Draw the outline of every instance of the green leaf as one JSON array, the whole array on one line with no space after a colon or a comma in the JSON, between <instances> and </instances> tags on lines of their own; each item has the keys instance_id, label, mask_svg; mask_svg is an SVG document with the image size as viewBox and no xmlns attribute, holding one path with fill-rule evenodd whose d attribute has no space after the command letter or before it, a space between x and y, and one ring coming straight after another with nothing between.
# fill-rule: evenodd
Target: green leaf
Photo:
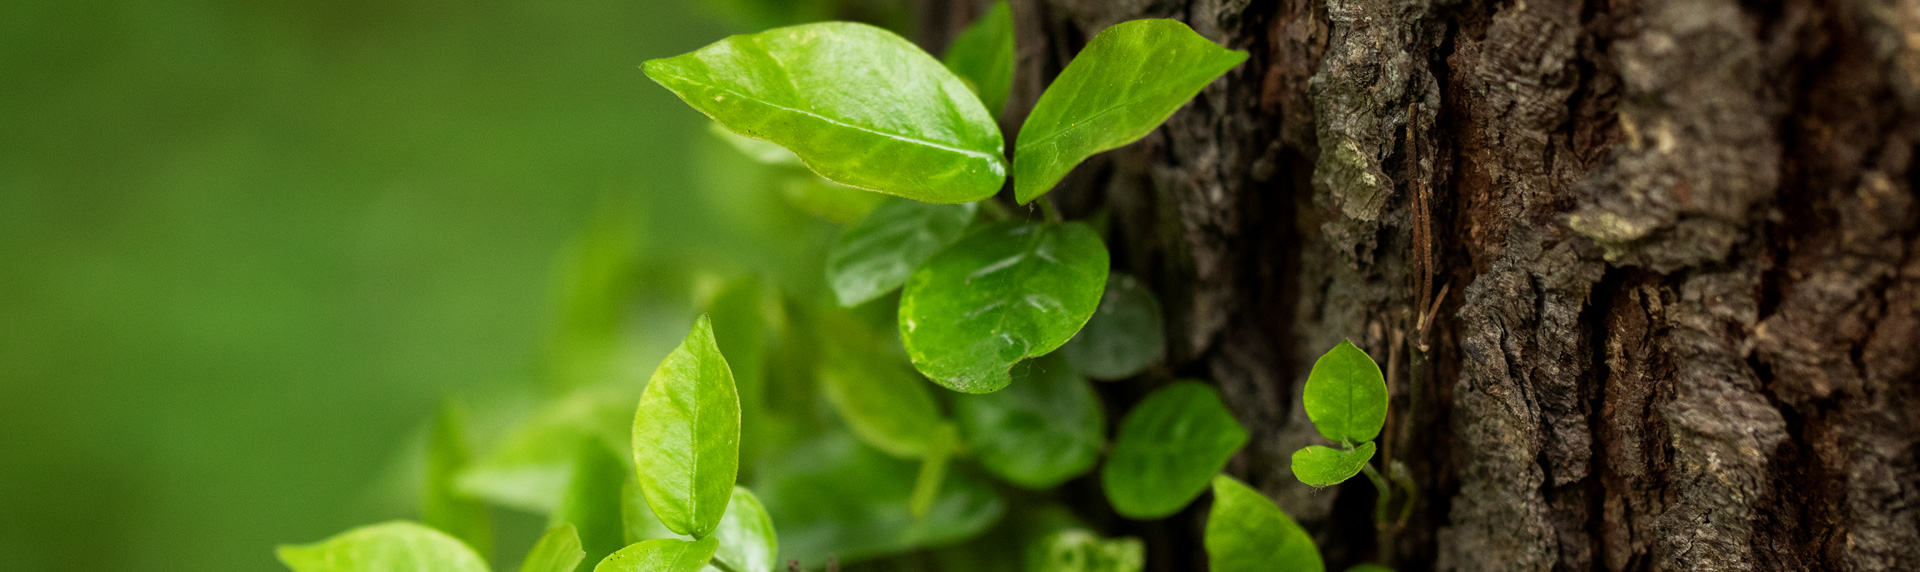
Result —
<instances>
[{"instance_id":1,"label":"green leaf","mask_svg":"<svg viewBox=\"0 0 1920 572\"><path fill-rule=\"evenodd\" d=\"M1178 511L1207 489L1210 480L1247 441L1249 436L1226 408L1215 389L1196 381L1175 383L1149 394L1124 417L1111 457L1102 470L1102 485L1111 504L1120 515L1141 520L1165 517Z\"/></svg>"},{"instance_id":2,"label":"green leaf","mask_svg":"<svg viewBox=\"0 0 1920 572\"><path fill-rule=\"evenodd\" d=\"M784 147L777 144L736 134L718 122L709 124L709 132L734 148L744 156L762 164L797 167L805 167L798 156Z\"/></svg>"},{"instance_id":3,"label":"green leaf","mask_svg":"<svg viewBox=\"0 0 1920 572\"><path fill-rule=\"evenodd\" d=\"M817 371L822 392L857 436L877 449L899 458L920 458L927 453L944 417L932 393L930 385L907 365L888 358L878 341L871 339L864 326L843 313L831 312L822 316L824 352Z\"/></svg>"},{"instance_id":4,"label":"green leaf","mask_svg":"<svg viewBox=\"0 0 1920 572\"><path fill-rule=\"evenodd\" d=\"M1322 436L1335 442L1358 443L1371 440L1378 435L1384 424L1388 402L1387 389L1380 369L1371 357L1348 341L1344 340L1316 361L1304 389L1304 408Z\"/></svg>"},{"instance_id":5,"label":"green leaf","mask_svg":"<svg viewBox=\"0 0 1920 572\"><path fill-rule=\"evenodd\" d=\"M1213 478L1214 499L1205 528L1204 543L1208 556L1210 572L1265 572L1277 570L1296 572L1319 572L1324 570L1322 559L1312 539L1303 528L1281 511L1275 503L1248 486L1226 475L1220 475Z\"/></svg>"},{"instance_id":6,"label":"green leaf","mask_svg":"<svg viewBox=\"0 0 1920 572\"><path fill-rule=\"evenodd\" d=\"M764 410L766 390L766 367L769 294L760 279L752 274L727 281L705 304L705 310L711 321L714 338L732 374L740 402L742 446L750 458L756 447L764 446L763 440L756 441L754 437L764 435L765 428L761 427L764 417L752 414Z\"/></svg>"},{"instance_id":7,"label":"green leaf","mask_svg":"<svg viewBox=\"0 0 1920 572\"><path fill-rule=\"evenodd\" d=\"M568 523L574 525L587 563L595 562L626 545L622 509L623 489L630 473L623 461L611 450L597 440L587 440L579 443L568 486L560 504L550 516L550 526Z\"/></svg>"},{"instance_id":8,"label":"green leaf","mask_svg":"<svg viewBox=\"0 0 1920 572\"><path fill-rule=\"evenodd\" d=\"M861 220L891 197L839 184L823 178L809 171L798 170L780 175L775 182L782 196L790 206L807 213L840 224L851 224Z\"/></svg>"},{"instance_id":9,"label":"green leaf","mask_svg":"<svg viewBox=\"0 0 1920 572\"><path fill-rule=\"evenodd\" d=\"M774 572L777 564L778 544L776 533L770 516L759 499L746 488L736 486L726 512L713 536L719 543L714 559L727 565L732 572Z\"/></svg>"},{"instance_id":10,"label":"green leaf","mask_svg":"<svg viewBox=\"0 0 1920 572\"><path fill-rule=\"evenodd\" d=\"M906 284L898 315L903 342L916 368L943 387L966 393L989 393L1010 383L1009 368L1020 360L1050 353L1070 339L1096 310L1107 277L1109 253L1097 235L1082 223L1004 222L978 230L939 253L915 271Z\"/></svg>"},{"instance_id":11,"label":"green leaf","mask_svg":"<svg viewBox=\"0 0 1920 572\"><path fill-rule=\"evenodd\" d=\"M1046 89L1018 133L1014 163L1016 197L1022 205L1051 190L1073 167L1096 153L1120 147L1146 136L1212 81L1244 61L1247 53L1221 48L1176 20L1144 19L1115 24L1098 33Z\"/></svg>"},{"instance_id":12,"label":"green leaf","mask_svg":"<svg viewBox=\"0 0 1920 572\"><path fill-rule=\"evenodd\" d=\"M944 59L947 68L971 84L987 110L997 116L1001 113L1009 96L1013 81L1015 68L1015 35L1011 10L1004 0L993 4L987 13L957 36L950 45Z\"/></svg>"},{"instance_id":13,"label":"green leaf","mask_svg":"<svg viewBox=\"0 0 1920 572\"><path fill-rule=\"evenodd\" d=\"M739 461L740 409L733 376L715 341L709 317L702 315L684 342L661 363L644 390L634 419L632 442L640 485L651 509L669 530L697 538L706 537L718 523L731 496Z\"/></svg>"},{"instance_id":14,"label":"green leaf","mask_svg":"<svg viewBox=\"0 0 1920 572\"><path fill-rule=\"evenodd\" d=\"M1002 391L983 395L957 395L953 401L956 418L977 459L990 472L1017 485L1034 489L1047 489L1093 469L1104 443L1106 426L1101 403L1089 383L1074 372L1062 359L1049 355L1015 368L1015 382Z\"/></svg>"},{"instance_id":15,"label":"green leaf","mask_svg":"<svg viewBox=\"0 0 1920 572\"><path fill-rule=\"evenodd\" d=\"M827 278L841 306L852 307L881 296L905 283L914 270L941 250L959 240L976 215L977 204L937 205L895 198L875 209L858 223L843 232L829 251L826 266Z\"/></svg>"},{"instance_id":16,"label":"green leaf","mask_svg":"<svg viewBox=\"0 0 1920 572\"><path fill-rule=\"evenodd\" d=\"M1061 351L1077 370L1094 379L1111 380L1126 378L1137 374L1162 356L1165 344L1162 309L1158 298L1138 280L1129 275L1113 273L1109 278L1098 309L1085 326Z\"/></svg>"},{"instance_id":17,"label":"green leaf","mask_svg":"<svg viewBox=\"0 0 1920 572\"><path fill-rule=\"evenodd\" d=\"M632 544L608 556L593 568L593 572L699 572L715 554L717 542L714 538L706 538L698 541L689 541L674 539L655 539Z\"/></svg>"},{"instance_id":18,"label":"green leaf","mask_svg":"<svg viewBox=\"0 0 1920 572\"><path fill-rule=\"evenodd\" d=\"M437 417L429 442L425 484L420 509L422 520L430 526L450 533L482 553L490 553L492 546L490 514L484 503L458 490L456 486L458 476L469 464L470 450L467 440L463 412L455 403L446 403Z\"/></svg>"},{"instance_id":19,"label":"green leaf","mask_svg":"<svg viewBox=\"0 0 1920 572\"><path fill-rule=\"evenodd\" d=\"M303 545L282 545L276 550L279 560L295 572L487 572L488 568L483 559L464 543L442 532L417 523L402 521L395 521L352 529L315 544Z\"/></svg>"},{"instance_id":20,"label":"green leaf","mask_svg":"<svg viewBox=\"0 0 1920 572\"><path fill-rule=\"evenodd\" d=\"M1143 569L1145 549L1143 542L1136 538L1104 539L1084 530L1070 529L1056 532L1048 536L1029 551L1027 570L1031 572L1138 572Z\"/></svg>"},{"instance_id":21,"label":"green leaf","mask_svg":"<svg viewBox=\"0 0 1920 572\"><path fill-rule=\"evenodd\" d=\"M1351 450L1347 450L1311 445L1296 451L1292 456L1291 469L1300 482L1316 487L1326 487L1341 483L1359 473L1375 453L1376 448L1374 442L1368 441Z\"/></svg>"},{"instance_id":22,"label":"green leaf","mask_svg":"<svg viewBox=\"0 0 1920 572\"><path fill-rule=\"evenodd\" d=\"M501 444L463 471L457 482L461 493L478 497L490 502L538 513L548 513L556 510L568 485L579 443L584 439L597 439L612 451L628 448L637 390L617 385L598 385L581 388L542 407L529 418L515 426Z\"/></svg>"},{"instance_id":23,"label":"green leaf","mask_svg":"<svg viewBox=\"0 0 1920 572\"><path fill-rule=\"evenodd\" d=\"M622 504L621 508L625 542L629 544L646 540L666 538L688 539L667 529L653 513L639 487L637 481L629 481L622 487Z\"/></svg>"},{"instance_id":24,"label":"green leaf","mask_svg":"<svg viewBox=\"0 0 1920 572\"><path fill-rule=\"evenodd\" d=\"M958 203L983 199L1000 190L1006 175L1002 136L992 117L961 80L907 40L874 26L847 22L825 22L733 36L689 54L645 62L645 74L737 134L774 143L793 151L813 171L838 183L927 202Z\"/></svg>"},{"instance_id":25,"label":"green leaf","mask_svg":"<svg viewBox=\"0 0 1920 572\"><path fill-rule=\"evenodd\" d=\"M552 527L542 536L530 550L518 571L523 572L572 572L582 563L586 555L582 548L576 528L572 525L563 523Z\"/></svg>"}]
</instances>

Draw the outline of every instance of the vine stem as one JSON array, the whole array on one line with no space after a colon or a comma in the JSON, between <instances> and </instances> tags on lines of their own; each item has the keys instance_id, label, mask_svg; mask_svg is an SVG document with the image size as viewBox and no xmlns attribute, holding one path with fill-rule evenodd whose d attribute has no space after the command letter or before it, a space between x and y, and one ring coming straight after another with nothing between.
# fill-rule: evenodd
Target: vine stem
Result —
<instances>
[{"instance_id":1,"label":"vine stem","mask_svg":"<svg viewBox=\"0 0 1920 572\"><path fill-rule=\"evenodd\" d=\"M1049 198L1050 197L1042 196L1037 199L1037 203L1049 222L1058 223L1063 222L1064 219L1061 213Z\"/></svg>"}]
</instances>

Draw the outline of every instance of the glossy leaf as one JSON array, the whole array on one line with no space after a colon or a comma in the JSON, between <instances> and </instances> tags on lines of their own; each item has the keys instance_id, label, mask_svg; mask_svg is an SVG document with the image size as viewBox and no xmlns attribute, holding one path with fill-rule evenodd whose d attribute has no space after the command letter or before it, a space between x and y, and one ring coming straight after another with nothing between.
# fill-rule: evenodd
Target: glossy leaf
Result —
<instances>
[{"instance_id":1,"label":"glossy leaf","mask_svg":"<svg viewBox=\"0 0 1920 572\"><path fill-rule=\"evenodd\" d=\"M829 252L826 267L827 278L841 306L852 307L881 296L905 283L914 270L938 252L961 238L977 211L977 204L940 205L895 198L875 209L859 222L842 233Z\"/></svg>"},{"instance_id":2,"label":"glossy leaf","mask_svg":"<svg viewBox=\"0 0 1920 572\"><path fill-rule=\"evenodd\" d=\"M1017 485L1034 489L1050 488L1093 469L1104 443L1106 425L1101 403L1089 383L1073 371L1063 359L1051 355L1015 367L1014 382L1001 391L983 395L958 395L952 400L959 425L976 458L990 472Z\"/></svg>"},{"instance_id":3,"label":"glossy leaf","mask_svg":"<svg viewBox=\"0 0 1920 572\"><path fill-rule=\"evenodd\" d=\"M824 350L819 363L818 377L822 393L856 435L868 444L895 457L917 459L926 454L944 418L932 393L933 387L907 365L889 358L861 324L845 314L831 313L823 316L822 334Z\"/></svg>"},{"instance_id":4,"label":"glossy leaf","mask_svg":"<svg viewBox=\"0 0 1920 572\"><path fill-rule=\"evenodd\" d=\"M727 565L732 572L774 572L777 564L778 546L777 536L770 516L759 499L748 489L736 486L726 512L713 536L719 543L714 559Z\"/></svg>"},{"instance_id":5,"label":"glossy leaf","mask_svg":"<svg viewBox=\"0 0 1920 572\"><path fill-rule=\"evenodd\" d=\"M1011 10L1005 0L994 3L990 9L952 41L944 58L945 65L958 76L968 81L987 110L996 116L1001 113L1009 96L1013 81L1015 68L1015 35Z\"/></svg>"},{"instance_id":6,"label":"glossy leaf","mask_svg":"<svg viewBox=\"0 0 1920 572\"><path fill-rule=\"evenodd\" d=\"M1001 134L992 117L960 78L908 41L883 29L859 23L825 22L733 36L689 54L645 62L645 74L735 133L776 143L794 152L812 171L841 184L934 203L970 202L991 196L1002 187L1006 173Z\"/></svg>"},{"instance_id":7,"label":"glossy leaf","mask_svg":"<svg viewBox=\"0 0 1920 572\"><path fill-rule=\"evenodd\" d=\"M1248 486L1226 475L1218 475L1213 480L1214 499L1204 531L1204 545L1208 556L1210 572L1266 572L1271 571L1320 572L1325 569L1320 554L1312 539L1302 527L1281 511L1275 503Z\"/></svg>"},{"instance_id":8,"label":"glossy leaf","mask_svg":"<svg viewBox=\"0 0 1920 572\"><path fill-rule=\"evenodd\" d=\"M1376 450L1375 443L1368 441L1351 450L1337 449L1314 445L1305 447L1293 453L1291 463L1292 471L1301 482L1316 487L1326 487L1341 483L1361 472Z\"/></svg>"},{"instance_id":9,"label":"glossy leaf","mask_svg":"<svg viewBox=\"0 0 1920 572\"><path fill-rule=\"evenodd\" d=\"M1112 272L1098 308L1085 327L1060 350L1077 370L1091 378L1103 380L1115 380L1135 376L1162 356L1165 344L1162 309L1158 298L1141 282L1129 275Z\"/></svg>"},{"instance_id":10,"label":"glossy leaf","mask_svg":"<svg viewBox=\"0 0 1920 572\"><path fill-rule=\"evenodd\" d=\"M295 572L488 572L488 567L479 555L459 540L435 529L413 522L395 521L352 529L318 543L306 545L281 545L276 552L279 560Z\"/></svg>"},{"instance_id":11,"label":"glossy leaf","mask_svg":"<svg viewBox=\"0 0 1920 572\"><path fill-rule=\"evenodd\" d=\"M1234 453L1244 446L1250 436L1228 411L1213 387L1189 381L1172 384L1148 395L1127 414L1121 425L1111 457L1102 469L1102 486L1117 513L1133 519L1159 519L1177 512L1205 490L1213 476L1221 470Z\"/></svg>"},{"instance_id":12,"label":"glossy leaf","mask_svg":"<svg viewBox=\"0 0 1920 572\"><path fill-rule=\"evenodd\" d=\"M1096 153L1120 147L1146 136L1215 79L1245 61L1247 53L1222 48L1175 20L1145 19L1114 24L1097 34L1042 94L1018 134L1014 162L1016 198L1023 205L1052 189L1073 167Z\"/></svg>"},{"instance_id":13,"label":"glossy leaf","mask_svg":"<svg viewBox=\"0 0 1920 572\"><path fill-rule=\"evenodd\" d=\"M713 556L717 547L717 541L713 538L706 538L698 541L689 541L674 539L655 539L632 544L608 556L593 568L593 572L699 572Z\"/></svg>"},{"instance_id":14,"label":"glossy leaf","mask_svg":"<svg viewBox=\"0 0 1920 572\"><path fill-rule=\"evenodd\" d=\"M903 293L898 316L903 342L916 368L941 386L965 393L989 393L1010 383L1009 368L1022 359L1048 354L1070 339L1096 310L1107 277L1108 252L1098 236L1084 224L1006 222L980 229L934 256L911 275Z\"/></svg>"},{"instance_id":15,"label":"glossy leaf","mask_svg":"<svg viewBox=\"0 0 1920 572\"><path fill-rule=\"evenodd\" d=\"M584 561L586 554L583 550L575 527L570 524L561 524L552 527L539 539L526 556L519 570L521 572L572 572Z\"/></svg>"},{"instance_id":16,"label":"glossy leaf","mask_svg":"<svg viewBox=\"0 0 1920 572\"><path fill-rule=\"evenodd\" d=\"M1030 553L1026 569L1030 572L1138 572L1143 569L1145 560L1145 547L1143 542L1136 538L1104 539L1084 530L1070 529L1053 533L1042 540Z\"/></svg>"},{"instance_id":17,"label":"glossy leaf","mask_svg":"<svg viewBox=\"0 0 1920 572\"><path fill-rule=\"evenodd\" d=\"M1316 361L1304 389L1304 408L1321 435L1336 442L1357 443L1374 439L1383 427L1388 403L1387 389L1380 369L1371 357L1348 341L1344 340Z\"/></svg>"},{"instance_id":18,"label":"glossy leaf","mask_svg":"<svg viewBox=\"0 0 1920 572\"><path fill-rule=\"evenodd\" d=\"M739 463L740 409L732 374L716 343L709 318L702 315L685 341L662 362L643 391L634 420L632 440L639 482L651 509L669 530L698 538L707 536L720 521L731 494Z\"/></svg>"},{"instance_id":19,"label":"glossy leaf","mask_svg":"<svg viewBox=\"0 0 1920 572\"><path fill-rule=\"evenodd\" d=\"M425 486L421 496L421 518L428 525L456 536L482 554L492 549L492 533L489 509L483 502L458 490L457 479L469 462L471 452L467 441L464 413L457 405L448 402L437 417L429 441Z\"/></svg>"},{"instance_id":20,"label":"glossy leaf","mask_svg":"<svg viewBox=\"0 0 1920 572\"><path fill-rule=\"evenodd\" d=\"M590 440L580 443L566 491L559 506L550 516L549 526L570 523L575 527L580 545L585 554L584 563L596 562L626 545L622 506L623 487L630 474L626 465L616 454L598 441Z\"/></svg>"}]
</instances>

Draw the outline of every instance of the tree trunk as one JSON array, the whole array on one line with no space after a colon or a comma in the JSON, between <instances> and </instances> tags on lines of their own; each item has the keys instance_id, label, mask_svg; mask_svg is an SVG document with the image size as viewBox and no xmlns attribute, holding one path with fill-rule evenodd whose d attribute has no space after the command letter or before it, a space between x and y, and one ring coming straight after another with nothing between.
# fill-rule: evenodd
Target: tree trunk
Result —
<instances>
[{"instance_id":1,"label":"tree trunk","mask_svg":"<svg viewBox=\"0 0 1920 572\"><path fill-rule=\"evenodd\" d=\"M1255 439L1228 469L1264 491L1316 534L1333 570L1372 560L1403 570L1920 570L1920 219L1913 200L1920 111L1920 0L1749 1L1719 0L1516 0L1511 2L1380 0L1014 0L1021 56L1008 133L1064 64L1100 28L1129 18L1170 17L1252 57L1144 141L1083 164L1053 195L1069 215L1109 214L1115 267L1153 283L1169 313L1169 360L1145 378L1205 377L1217 383ZM1315 492L1290 476L1288 455L1315 438L1298 401L1307 368L1341 338L1350 338L1384 363L1394 401L1379 458L1405 463L1423 490L1409 521L1375 525L1367 480ZM1203 503L1162 524L1115 523L1149 539L1150 570L1204 570ZM983 2L929 2L927 35L943 37L972 20ZM1148 384L1104 384L1111 400L1127 404Z\"/></svg>"}]
</instances>

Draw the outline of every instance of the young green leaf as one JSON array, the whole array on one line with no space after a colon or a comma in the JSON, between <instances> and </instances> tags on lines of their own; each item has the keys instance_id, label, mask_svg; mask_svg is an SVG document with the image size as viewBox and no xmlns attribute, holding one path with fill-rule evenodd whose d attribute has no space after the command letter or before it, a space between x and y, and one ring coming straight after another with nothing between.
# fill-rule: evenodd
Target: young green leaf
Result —
<instances>
[{"instance_id":1,"label":"young green leaf","mask_svg":"<svg viewBox=\"0 0 1920 572\"><path fill-rule=\"evenodd\" d=\"M1204 545L1208 556L1210 572L1264 572L1278 570L1297 572L1322 572L1324 568L1320 553L1304 529L1280 510L1275 503L1248 486L1226 475L1219 475L1213 478L1214 499L1205 528Z\"/></svg>"},{"instance_id":2,"label":"young green leaf","mask_svg":"<svg viewBox=\"0 0 1920 572\"><path fill-rule=\"evenodd\" d=\"M1371 357L1348 341L1343 341L1316 361L1304 389L1304 406L1308 416L1322 435L1335 442L1358 443L1371 440L1378 435L1384 424L1388 402L1387 389L1380 369Z\"/></svg>"},{"instance_id":3,"label":"young green leaf","mask_svg":"<svg viewBox=\"0 0 1920 572\"><path fill-rule=\"evenodd\" d=\"M594 567L592 572L698 572L711 560L718 545L715 538L706 538L698 541L687 541L675 539L655 539L632 544L608 556Z\"/></svg>"},{"instance_id":4,"label":"young green leaf","mask_svg":"<svg viewBox=\"0 0 1920 572\"><path fill-rule=\"evenodd\" d=\"M1098 236L1084 224L1005 222L978 230L934 256L907 280L898 315L903 342L915 366L930 379L947 388L966 393L986 393L999 390L1010 382L1009 368L1022 359L1048 354L1070 339L1095 311L1108 273L1108 252Z\"/></svg>"},{"instance_id":5,"label":"young green leaf","mask_svg":"<svg viewBox=\"0 0 1920 572\"><path fill-rule=\"evenodd\" d=\"M550 516L549 526L571 523L575 528L587 563L595 562L626 545L622 509L623 487L630 474L624 462L603 444L596 440L585 440L578 447L569 483L559 506Z\"/></svg>"},{"instance_id":6,"label":"young green leaf","mask_svg":"<svg viewBox=\"0 0 1920 572\"><path fill-rule=\"evenodd\" d=\"M818 370L821 392L840 414L854 434L870 445L894 457L918 459L927 453L944 417L928 383L908 366L887 357L862 325L844 314L830 313L822 316L822 353Z\"/></svg>"},{"instance_id":7,"label":"young green leaf","mask_svg":"<svg viewBox=\"0 0 1920 572\"><path fill-rule=\"evenodd\" d=\"M1220 47L1176 20L1144 19L1115 24L1098 33L1046 89L1018 133L1014 162L1016 198L1023 205L1052 189L1073 167L1096 153L1120 147L1146 136L1213 80L1246 60L1247 53Z\"/></svg>"},{"instance_id":8,"label":"young green leaf","mask_svg":"<svg viewBox=\"0 0 1920 572\"><path fill-rule=\"evenodd\" d=\"M536 513L549 513L557 509L568 485L578 445L582 440L597 439L613 451L629 446L634 409L639 391L621 385L603 384L580 388L542 407L529 418L513 427L501 444L473 463L461 475L457 483L461 492L494 503Z\"/></svg>"},{"instance_id":9,"label":"young green leaf","mask_svg":"<svg viewBox=\"0 0 1920 572\"><path fill-rule=\"evenodd\" d=\"M697 538L706 537L718 523L729 500L738 469L740 428L740 407L732 374L715 341L709 317L702 315L684 342L661 363L643 392L634 418L632 442L640 485L651 509L669 530Z\"/></svg>"},{"instance_id":10,"label":"young green leaf","mask_svg":"<svg viewBox=\"0 0 1920 572\"><path fill-rule=\"evenodd\" d=\"M1165 346L1162 309L1157 297L1136 279L1129 275L1113 273L1109 278L1098 309L1080 332L1060 350L1080 373L1095 379L1114 380L1134 376L1161 357Z\"/></svg>"},{"instance_id":11,"label":"young green leaf","mask_svg":"<svg viewBox=\"0 0 1920 572\"><path fill-rule=\"evenodd\" d=\"M421 517L426 524L456 536L482 554L492 549L491 523L488 507L482 502L457 490L457 478L469 462L470 450L466 437L464 414L456 404L449 402L441 409L430 437L424 490L421 496Z\"/></svg>"},{"instance_id":12,"label":"young green leaf","mask_svg":"<svg viewBox=\"0 0 1920 572\"><path fill-rule=\"evenodd\" d=\"M777 564L778 545L776 533L770 516L758 498L746 488L736 486L726 512L713 536L719 543L714 559L724 564L733 572L774 572Z\"/></svg>"},{"instance_id":13,"label":"young green leaf","mask_svg":"<svg viewBox=\"0 0 1920 572\"><path fill-rule=\"evenodd\" d=\"M1034 489L1046 489L1092 470L1104 443L1105 421L1100 401L1087 381L1079 376L1061 359L1051 354L1014 368L1015 381L1004 390L984 395L958 395L952 400L957 420L977 459L988 471L1019 486Z\"/></svg>"},{"instance_id":14,"label":"young green leaf","mask_svg":"<svg viewBox=\"0 0 1920 572\"><path fill-rule=\"evenodd\" d=\"M949 46L943 62L951 71L971 84L987 110L997 116L1001 113L1010 93L1015 69L1015 36L1010 6L1003 0L993 4L989 11L956 37Z\"/></svg>"},{"instance_id":15,"label":"young green leaf","mask_svg":"<svg viewBox=\"0 0 1920 572\"><path fill-rule=\"evenodd\" d=\"M1143 569L1145 549L1143 542L1136 538L1104 539L1084 530L1068 529L1050 534L1029 550L1026 570L1033 572L1138 572Z\"/></svg>"},{"instance_id":16,"label":"young green leaf","mask_svg":"<svg viewBox=\"0 0 1920 572\"><path fill-rule=\"evenodd\" d=\"M572 572L582 563L586 555L582 548L576 529L573 524L562 524L551 527L530 550L520 567L519 572Z\"/></svg>"},{"instance_id":17,"label":"young green leaf","mask_svg":"<svg viewBox=\"0 0 1920 572\"><path fill-rule=\"evenodd\" d=\"M937 205L895 198L875 209L858 223L844 231L829 251L826 266L827 278L841 306L853 307L881 296L905 283L914 270L941 250L959 240L976 215L977 204Z\"/></svg>"},{"instance_id":18,"label":"young green leaf","mask_svg":"<svg viewBox=\"0 0 1920 572\"><path fill-rule=\"evenodd\" d=\"M1296 451L1292 456L1291 466L1294 474L1301 482L1316 487L1326 487L1341 483L1359 473L1375 453L1376 445L1368 440L1353 450L1347 450L1311 445Z\"/></svg>"},{"instance_id":19,"label":"young green leaf","mask_svg":"<svg viewBox=\"0 0 1920 572\"><path fill-rule=\"evenodd\" d=\"M1111 504L1120 515L1136 519L1158 519L1179 511L1206 489L1210 480L1247 441L1250 436L1226 408L1215 389L1198 382L1188 381L1172 384L1149 395L1131 410L1122 422L1112 454L1102 470L1102 485Z\"/></svg>"},{"instance_id":20,"label":"young green leaf","mask_svg":"<svg viewBox=\"0 0 1920 572\"><path fill-rule=\"evenodd\" d=\"M461 541L435 529L413 522L395 521L352 529L318 543L306 545L282 545L277 550L278 559L294 572L489 572L483 559Z\"/></svg>"},{"instance_id":21,"label":"young green leaf","mask_svg":"<svg viewBox=\"0 0 1920 572\"><path fill-rule=\"evenodd\" d=\"M938 204L967 202L989 197L1001 188L1006 174L1002 137L992 116L959 78L908 41L883 29L859 23L825 22L733 36L689 54L645 62L645 73L690 105L738 134L775 143L795 152L812 171L841 184Z\"/></svg>"}]
</instances>

